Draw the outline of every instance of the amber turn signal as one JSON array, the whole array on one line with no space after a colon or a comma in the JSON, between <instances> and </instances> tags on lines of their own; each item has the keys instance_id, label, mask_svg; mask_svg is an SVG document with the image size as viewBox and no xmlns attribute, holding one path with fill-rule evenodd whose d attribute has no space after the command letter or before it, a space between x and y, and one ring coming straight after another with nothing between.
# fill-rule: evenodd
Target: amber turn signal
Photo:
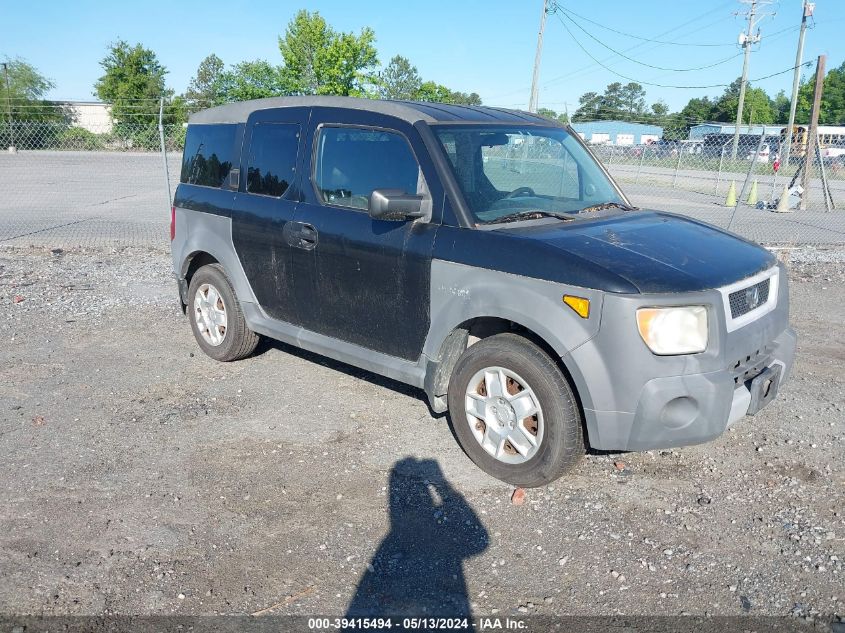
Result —
<instances>
[{"instance_id":1,"label":"amber turn signal","mask_svg":"<svg viewBox=\"0 0 845 633\"><path fill-rule=\"evenodd\" d=\"M573 309L579 316L585 319L589 317L590 304L589 299L568 295L563 295L563 302Z\"/></svg>"}]
</instances>

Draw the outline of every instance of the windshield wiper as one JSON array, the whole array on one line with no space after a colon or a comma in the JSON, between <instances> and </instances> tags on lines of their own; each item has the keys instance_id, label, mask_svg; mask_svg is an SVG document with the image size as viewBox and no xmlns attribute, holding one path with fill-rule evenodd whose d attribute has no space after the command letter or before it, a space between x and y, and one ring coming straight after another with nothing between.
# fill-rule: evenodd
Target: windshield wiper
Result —
<instances>
[{"instance_id":1,"label":"windshield wiper","mask_svg":"<svg viewBox=\"0 0 845 633\"><path fill-rule=\"evenodd\" d=\"M586 207L580 210L579 213L586 213L600 211L612 208L618 208L627 211L633 211L639 208L622 203L610 201Z\"/></svg>"},{"instance_id":2,"label":"windshield wiper","mask_svg":"<svg viewBox=\"0 0 845 633\"><path fill-rule=\"evenodd\" d=\"M489 224L504 223L522 220L537 219L545 217L551 217L566 221L571 221L575 219L571 214L554 212L543 210L527 210L508 214L484 223Z\"/></svg>"}]
</instances>

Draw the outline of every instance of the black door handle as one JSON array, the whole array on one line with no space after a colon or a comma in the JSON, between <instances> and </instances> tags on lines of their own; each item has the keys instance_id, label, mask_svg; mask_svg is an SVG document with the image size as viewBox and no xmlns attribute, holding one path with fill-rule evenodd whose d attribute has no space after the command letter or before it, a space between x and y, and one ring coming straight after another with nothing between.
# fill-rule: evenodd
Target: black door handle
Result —
<instances>
[{"instance_id":1,"label":"black door handle","mask_svg":"<svg viewBox=\"0 0 845 633\"><path fill-rule=\"evenodd\" d=\"M305 223L301 223L299 235L301 239L308 242L312 242L316 244L318 237L317 231L313 225Z\"/></svg>"},{"instance_id":2,"label":"black door handle","mask_svg":"<svg viewBox=\"0 0 845 633\"><path fill-rule=\"evenodd\" d=\"M316 229L313 225L296 221L291 221L286 224L283 231L287 241L291 246L307 250L311 250L316 247L318 240L318 233Z\"/></svg>"}]
</instances>

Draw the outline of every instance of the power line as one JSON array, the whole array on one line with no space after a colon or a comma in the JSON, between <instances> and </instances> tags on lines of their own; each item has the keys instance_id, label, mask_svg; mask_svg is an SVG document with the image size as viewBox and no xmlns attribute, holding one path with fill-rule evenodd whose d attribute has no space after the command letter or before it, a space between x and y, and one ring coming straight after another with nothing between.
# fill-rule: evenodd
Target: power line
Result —
<instances>
[{"instance_id":1,"label":"power line","mask_svg":"<svg viewBox=\"0 0 845 633\"><path fill-rule=\"evenodd\" d=\"M707 89L714 88L727 87L731 84L691 85L672 85L649 82L624 75L609 67L600 61L588 51L574 35L563 20L562 24L578 47L597 64L613 74L621 78L644 85L656 87L675 89ZM750 80L752 82L757 82L790 72L794 71L796 67L794 66L787 69L761 77ZM808 62L800 65L805 66L811 64Z\"/></svg>"},{"instance_id":2,"label":"power line","mask_svg":"<svg viewBox=\"0 0 845 633\"><path fill-rule=\"evenodd\" d=\"M549 80L543 85L547 86L565 79L579 76L581 73L589 71L602 64L595 63L583 67L560 75ZM699 21L703 17L719 10L732 3L732 0L694 18L662 33L657 35L656 38L682 28L691 23ZM725 21L730 16L722 16L716 20L696 27L690 34L704 30L715 24ZM646 45L646 43L639 43L625 49L622 52L626 52L634 50ZM647 52L658 48L662 45L654 44L642 52ZM600 60L603 62L609 62L615 56L611 55Z\"/></svg>"},{"instance_id":3,"label":"power line","mask_svg":"<svg viewBox=\"0 0 845 633\"><path fill-rule=\"evenodd\" d=\"M666 30L655 36L657 38L667 35L699 21L703 18L707 16L720 11L729 5L733 4L734 0L728 0L699 14L692 18ZM553 77L543 82L542 86L546 86L589 69L593 68L597 64L593 64ZM516 89L494 95L491 99L505 98L522 91L527 87L523 86ZM723 17L716 21L694 29L692 33L699 31L715 23L723 21L727 17ZM645 45L644 41L623 50L626 52L633 50Z\"/></svg>"},{"instance_id":4,"label":"power line","mask_svg":"<svg viewBox=\"0 0 845 633\"><path fill-rule=\"evenodd\" d=\"M675 68L658 66L639 61L605 44L578 24L578 23L568 16L556 14L559 20L563 23L563 18L565 17L589 37L605 48L622 58L632 62L652 69L675 72L692 72L711 68L718 66L734 59L743 53L737 53L711 64L692 68Z\"/></svg>"},{"instance_id":5,"label":"power line","mask_svg":"<svg viewBox=\"0 0 845 633\"><path fill-rule=\"evenodd\" d=\"M686 46L693 47L734 47L736 43L692 43L686 42L666 41L638 36L608 27L598 22L576 13L556 3L555 8L572 15L608 31L634 39L649 43L654 43L664 45Z\"/></svg>"}]
</instances>

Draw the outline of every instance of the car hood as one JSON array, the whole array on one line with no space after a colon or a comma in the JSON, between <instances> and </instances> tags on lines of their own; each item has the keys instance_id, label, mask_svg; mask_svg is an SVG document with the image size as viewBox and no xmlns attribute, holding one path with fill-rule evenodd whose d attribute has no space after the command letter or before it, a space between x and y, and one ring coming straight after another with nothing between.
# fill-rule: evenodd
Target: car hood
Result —
<instances>
[{"instance_id":1,"label":"car hood","mask_svg":"<svg viewBox=\"0 0 845 633\"><path fill-rule=\"evenodd\" d=\"M707 224L672 214L653 211L635 211L598 219L517 227L507 230L523 237L542 241L548 246L565 251L569 255L591 263L628 282L641 293L690 292L721 287L750 276L774 265L777 261L769 251L740 237Z\"/></svg>"}]
</instances>

